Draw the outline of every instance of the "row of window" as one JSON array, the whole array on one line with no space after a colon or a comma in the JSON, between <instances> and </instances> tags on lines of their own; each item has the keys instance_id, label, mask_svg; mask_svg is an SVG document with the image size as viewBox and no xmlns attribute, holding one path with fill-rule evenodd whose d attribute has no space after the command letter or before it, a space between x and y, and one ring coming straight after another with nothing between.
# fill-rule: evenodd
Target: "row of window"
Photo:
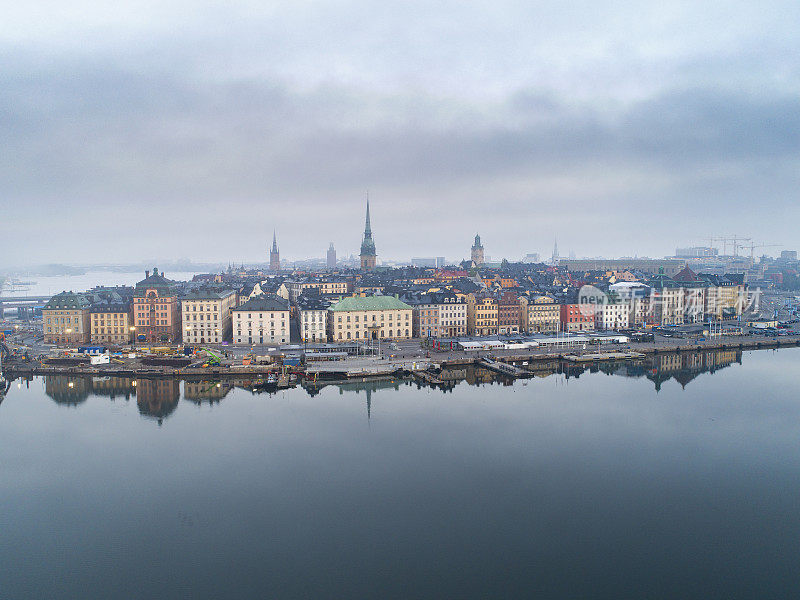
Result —
<instances>
[{"instance_id":1,"label":"row of window","mask_svg":"<svg viewBox=\"0 0 800 600\"><path fill-rule=\"evenodd\" d=\"M191 308L191 312L197 312L199 307L199 311L202 312L205 308L205 311L210 312L218 312L218 305L214 304L215 305L203 305L189 304L185 304L184 307L188 313L190 306Z\"/></svg>"},{"instance_id":2,"label":"row of window","mask_svg":"<svg viewBox=\"0 0 800 600\"><path fill-rule=\"evenodd\" d=\"M369 339L372 337L368 332L364 332L364 336L360 336L360 331L356 330L352 337L350 331L346 331L346 339ZM380 337L383 338L387 337L392 339L394 336L393 330L389 330L387 335L384 335L385 332L382 329L380 332ZM403 337L402 330L397 330L397 337ZM405 329L405 337L410 337L409 330ZM339 339L344 339L340 333Z\"/></svg>"},{"instance_id":3,"label":"row of window","mask_svg":"<svg viewBox=\"0 0 800 600\"><path fill-rule=\"evenodd\" d=\"M393 314L389 313L388 317L388 321L393 321ZM360 316L355 314L354 319L355 322L359 322ZM343 317L339 314L337 321L341 323L343 321ZM377 322L376 315L373 314L371 321L373 322ZM346 322L351 322L351 316L347 314L346 318ZM405 320L408 321L409 319L409 315L407 312L405 315ZM382 313L379 320L384 321L384 316ZM365 314L363 321L368 323L368 320ZM398 315L397 320L400 321L402 316Z\"/></svg>"}]
</instances>

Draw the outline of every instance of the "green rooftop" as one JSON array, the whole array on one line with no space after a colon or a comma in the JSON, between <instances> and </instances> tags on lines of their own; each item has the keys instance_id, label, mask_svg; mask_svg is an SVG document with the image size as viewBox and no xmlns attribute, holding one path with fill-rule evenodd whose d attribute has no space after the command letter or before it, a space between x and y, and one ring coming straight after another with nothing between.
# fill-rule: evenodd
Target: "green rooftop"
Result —
<instances>
[{"instance_id":1,"label":"green rooftop","mask_svg":"<svg viewBox=\"0 0 800 600\"><path fill-rule=\"evenodd\" d=\"M411 310L412 307L393 296L370 296L368 297L347 297L330 307L330 311L359 311L382 310L389 310L396 309Z\"/></svg>"}]
</instances>

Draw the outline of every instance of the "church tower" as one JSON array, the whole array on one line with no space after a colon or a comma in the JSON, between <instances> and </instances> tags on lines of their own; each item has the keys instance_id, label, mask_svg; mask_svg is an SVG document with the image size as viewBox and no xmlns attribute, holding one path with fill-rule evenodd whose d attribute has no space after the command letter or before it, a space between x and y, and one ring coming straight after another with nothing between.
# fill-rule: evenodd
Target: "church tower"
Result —
<instances>
[{"instance_id":1,"label":"church tower","mask_svg":"<svg viewBox=\"0 0 800 600\"><path fill-rule=\"evenodd\" d=\"M329 248L327 252L327 268L331 270L336 268L337 259L336 252L333 242L331 242Z\"/></svg>"},{"instance_id":2,"label":"church tower","mask_svg":"<svg viewBox=\"0 0 800 600\"><path fill-rule=\"evenodd\" d=\"M280 271L280 265L279 250L277 244L275 230L273 233L273 240L272 247L269 253L270 261L270 271L275 272Z\"/></svg>"},{"instance_id":3,"label":"church tower","mask_svg":"<svg viewBox=\"0 0 800 600\"><path fill-rule=\"evenodd\" d=\"M484 248L481 243L480 236L476 234L473 245L471 249L471 260L474 266L480 266L484 264Z\"/></svg>"},{"instance_id":4,"label":"church tower","mask_svg":"<svg viewBox=\"0 0 800 600\"><path fill-rule=\"evenodd\" d=\"M376 250L374 242L372 238L369 207L369 201L367 198L365 230L360 252L361 269L367 271L374 269L376 265Z\"/></svg>"}]
</instances>

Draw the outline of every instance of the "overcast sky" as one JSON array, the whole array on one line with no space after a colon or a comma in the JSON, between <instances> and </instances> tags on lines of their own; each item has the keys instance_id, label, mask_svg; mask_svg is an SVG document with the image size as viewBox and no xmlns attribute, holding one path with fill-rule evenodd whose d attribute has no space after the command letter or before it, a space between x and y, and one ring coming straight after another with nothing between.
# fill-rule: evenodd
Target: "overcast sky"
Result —
<instances>
[{"instance_id":1,"label":"overcast sky","mask_svg":"<svg viewBox=\"0 0 800 600\"><path fill-rule=\"evenodd\" d=\"M477 231L490 257L516 259L531 251L549 256L556 235L562 254L662 256L713 235L738 234L792 249L800 247L800 4L796 2L563 2L412 2L155 2L105 3L72 1L6 3L0 23L0 241L4 266L47 262L132 261L153 257L263 262L275 227L283 258L322 256L332 240L341 256L357 252L363 228L364 198L369 189L377 254L386 260L437 255L464 258Z\"/></svg>"}]
</instances>

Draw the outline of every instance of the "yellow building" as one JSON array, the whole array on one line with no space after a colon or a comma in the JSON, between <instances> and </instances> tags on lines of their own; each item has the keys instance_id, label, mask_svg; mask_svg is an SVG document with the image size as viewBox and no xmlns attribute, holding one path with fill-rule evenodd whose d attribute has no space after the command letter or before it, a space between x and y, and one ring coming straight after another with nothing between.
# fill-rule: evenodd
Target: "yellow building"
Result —
<instances>
[{"instance_id":1,"label":"yellow building","mask_svg":"<svg viewBox=\"0 0 800 600\"><path fill-rule=\"evenodd\" d=\"M106 344L127 345L133 341L134 335L132 309L130 304L110 304L94 306L90 310L90 339L92 344Z\"/></svg>"},{"instance_id":2,"label":"yellow building","mask_svg":"<svg viewBox=\"0 0 800 600\"><path fill-rule=\"evenodd\" d=\"M520 330L529 333L542 333L546 334L557 333L559 329L560 319L560 304L556 303L553 297L542 295L528 298L524 297L520 298L521 307L520 314Z\"/></svg>"},{"instance_id":3,"label":"yellow building","mask_svg":"<svg viewBox=\"0 0 800 600\"><path fill-rule=\"evenodd\" d=\"M89 302L83 295L65 291L52 297L42 309L44 342L62 345L75 344L84 344L89 342L90 333Z\"/></svg>"},{"instance_id":4,"label":"yellow building","mask_svg":"<svg viewBox=\"0 0 800 600\"><path fill-rule=\"evenodd\" d=\"M410 339L413 334L412 307L393 296L372 296L368 297L353 297L345 298L330 307L328 319L329 339L336 342L376 339Z\"/></svg>"},{"instance_id":5,"label":"yellow building","mask_svg":"<svg viewBox=\"0 0 800 600\"><path fill-rule=\"evenodd\" d=\"M497 334L498 330L498 324L499 308L497 299L490 296L480 297L470 293L467 297L467 331L468 335L479 336L484 336Z\"/></svg>"}]
</instances>

